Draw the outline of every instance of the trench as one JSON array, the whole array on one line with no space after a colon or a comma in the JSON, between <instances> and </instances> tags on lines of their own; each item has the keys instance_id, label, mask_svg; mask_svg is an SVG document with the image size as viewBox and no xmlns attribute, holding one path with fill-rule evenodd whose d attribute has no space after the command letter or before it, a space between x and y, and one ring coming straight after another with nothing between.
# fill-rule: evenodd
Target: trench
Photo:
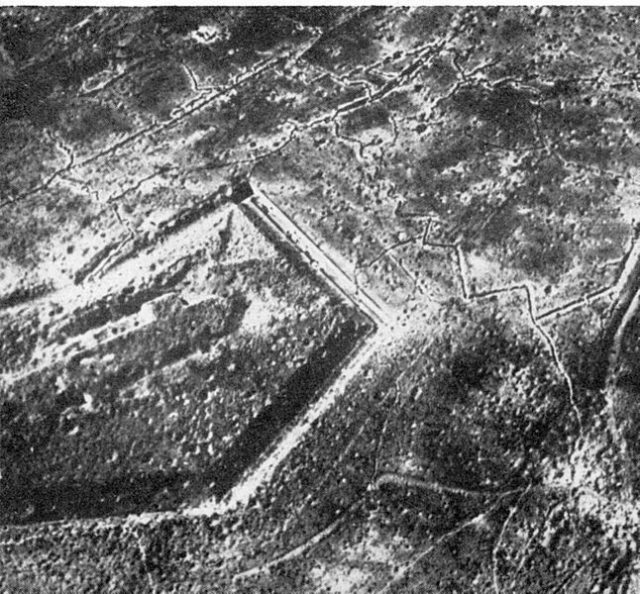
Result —
<instances>
[{"instance_id":1,"label":"trench","mask_svg":"<svg viewBox=\"0 0 640 594\"><path fill-rule=\"evenodd\" d=\"M213 471L214 479L212 491L216 498L220 499L230 490L245 471L255 462L287 425L293 421L296 417L330 381L351 352L355 349L359 340L368 334L370 326L351 319L329 335L323 347L314 352L303 365L292 374L282 387L278 396L272 403L268 405L252 420L232 447L227 450Z\"/></svg>"},{"instance_id":2,"label":"trench","mask_svg":"<svg viewBox=\"0 0 640 594\"><path fill-rule=\"evenodd\" d=\"M29 524L47 521L117 516L146 512L175 510L186 502L210 495L223 496L252 465L286 427L313 402L330 383L372 327L359 316L353 316L333 328L322 345L310 354L305 362L292 373L279 389L276 397L252 419L239 436L212 461L210 466L191 471L156 472L115 477L107 481L65 481L52 484L38 484L36 480L14 480L0 488L0 522L8 524Z\"/></svg>"}]
</instances>

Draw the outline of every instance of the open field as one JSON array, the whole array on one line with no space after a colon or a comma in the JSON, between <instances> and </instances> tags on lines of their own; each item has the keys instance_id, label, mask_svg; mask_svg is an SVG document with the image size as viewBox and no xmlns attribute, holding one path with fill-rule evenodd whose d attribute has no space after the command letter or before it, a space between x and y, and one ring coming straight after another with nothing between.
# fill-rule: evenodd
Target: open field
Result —
<instances>
[{"instance_id":1,"label":"open field","mask_svg":"<svg viewBox=\"0 0 640 594\"><path fill-rule=\"evenodd\" d=\"M0 8L0 591L46 593L405 593L640 592L638 545L640 537L638 310L640 306L638 151L639 11L631 7L380 7Z\"/></svg>"}]
</instances>

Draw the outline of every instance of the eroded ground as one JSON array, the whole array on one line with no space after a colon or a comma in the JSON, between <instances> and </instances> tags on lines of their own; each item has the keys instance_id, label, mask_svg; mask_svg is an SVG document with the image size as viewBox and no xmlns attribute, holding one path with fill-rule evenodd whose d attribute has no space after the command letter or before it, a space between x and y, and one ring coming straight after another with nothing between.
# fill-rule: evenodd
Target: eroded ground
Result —
<instances>
[{"instance_id":1,"label":"eroded ground","mask_svg":"<svg viewBox=\"0 0 640 594\"><path fill-rule=\"evenodd\" d=\"M6 592L635 592L639 527L637 317L640 283L638 218L637 11L631 8L283 8L3 9L0 13L0 328L0 583Z\"/></svg>"}]
</instances>

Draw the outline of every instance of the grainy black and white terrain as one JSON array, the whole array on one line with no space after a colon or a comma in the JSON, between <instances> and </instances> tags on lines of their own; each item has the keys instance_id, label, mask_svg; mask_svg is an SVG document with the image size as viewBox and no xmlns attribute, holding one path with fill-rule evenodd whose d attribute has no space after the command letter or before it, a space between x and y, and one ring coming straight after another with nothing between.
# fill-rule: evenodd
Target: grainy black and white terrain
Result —
<instances>
[{"instance_id":1,"label":"grainy black and white terrain","mask_svg":"<svg viewBox=\"0 0 640 594\"><path fill-rule=\"evenodd\" d=\"M0 8L0 593L30 593L603 593L640 592L640 93L640 9L475 7L84 8Z\"/></svg>"}]
</instances>

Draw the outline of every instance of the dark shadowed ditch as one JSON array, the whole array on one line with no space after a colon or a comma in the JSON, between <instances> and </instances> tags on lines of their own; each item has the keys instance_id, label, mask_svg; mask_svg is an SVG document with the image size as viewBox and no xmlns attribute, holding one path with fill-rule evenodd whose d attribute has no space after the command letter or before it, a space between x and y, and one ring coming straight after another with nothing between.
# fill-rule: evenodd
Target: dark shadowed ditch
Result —
<instances>
[{"instance_id":1,"label":"dark shadowed ditch","mask_svg":"<svg viewBox=\"0 0 640 594\"><path fill-rule=\"evenodd\" d=\"M261 453L266 449L286 424L290 423L311 400L332 376L334 371L355 347L359 339L365 335L370 329L368 325L349 319L346 323L330 334L322 348L313 353L306 362L292 374L282 387L277 398L254 418L236 442L224 455L214 471L214 483L213 492L218 499L231 489L245 469L255 462Z\"/></svg>"},{"instance_id":2,"label":"dark shadowed ditch","mask_svg":"<svg viewBox=\"0 0 640 594\"><path fill-rule=\"evenodd\" d=\"M312 353L303 364L282 385L276 398L253 418L245 429L221 455L213 457L211 466L195 472L159 472L116 477L108 481L65 481L52 484L35 484L30 481L5 481L0 488L0 519L5 522L19 524L75 518L86 518L175 509L185 502L209 495L223 496L268 447L287 425L291 423L331 380L362 338L370 332L371 326L355 315L332 329L322 346Z\"/></svg>"}]
</instances>

